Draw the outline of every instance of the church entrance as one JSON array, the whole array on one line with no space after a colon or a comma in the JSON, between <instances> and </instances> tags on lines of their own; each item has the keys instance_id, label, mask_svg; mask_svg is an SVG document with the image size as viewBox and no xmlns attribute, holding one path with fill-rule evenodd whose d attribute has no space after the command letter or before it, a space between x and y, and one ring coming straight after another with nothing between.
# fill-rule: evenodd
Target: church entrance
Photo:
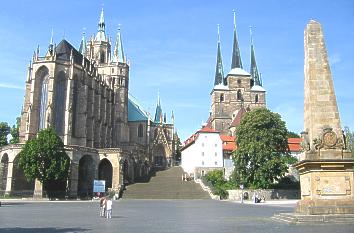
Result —
<instances>
[{"instance_id":1,"label":"church entrance","mask_svg":"<svg viewBox=\"0 0 354 233\"><path fill-rule=\"evenodd\" d=\"M112 188L112 178L113 170L112 165L108 159L102 159L99 165L98 175L98 179L101 180L105 180L105 188L107 192L108 188Z\"/></svg>"},{"instance_id":2,"label":"church entrance","mask_svg":"<svg viewBox=\"0 0 354 233\"><path fill-rule=\"evenodd\" d=\"M6 191L6 187L8 171L8 155L5 153L1 159L0 168L0 196L4 195L5 191Z\"/></svg>"},{"instance_id":3,"label":"church entrance","mask_svg":"<svg viewBox=\"0 0 354 233\"><path fill-rule=\"evenodd\" d=\"M18 196L33 196L34 188L34 180L32 181L27 181L27 180L22 169L20 168L19 163L19 157L18 154L13 162L12 184L11 190L11 195Z\"/></svg>"},{"instance_id":4,"label":"church entrance","mask_svg":"<svg viewBox=\"0 0 354 233\"><path fill-rule=\"evenodd\" d=\"M93 195L93 185L94 179L95 165L94 161L91 156L87 155L85 155L80 159L79 164L78 187L78 196L85 199L87 198L91 198Z\"/></svg>"},{"instance_id":5,"label":"church entrance","mask_svg":"<svg viewBox=\"0 0 354 233\"><path fill-rule=\"evenodd\" d=\"M167 165L166 162L166 160L164 146L160 144L155 147L153 151L154 161L154 166L157 167L163 167Z\"/></svg>"}]
</instances>

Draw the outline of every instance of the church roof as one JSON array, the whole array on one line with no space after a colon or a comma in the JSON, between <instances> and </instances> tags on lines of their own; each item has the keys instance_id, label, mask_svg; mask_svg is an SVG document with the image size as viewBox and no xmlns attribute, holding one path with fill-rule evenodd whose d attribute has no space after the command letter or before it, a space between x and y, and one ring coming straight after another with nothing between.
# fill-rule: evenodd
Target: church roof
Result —
<instances>
[{"instance_id":1,"label":"church roof","mask_svg":"<svg viewBox=\"0 0 354 233\"><path fill-rule=\"evenodd\" d=\"M71 52L72 50L73 60L74 58L74 63L78 64L82 64L83 55L72 46L67 40L63 39L56 47L55 52L56 50L56 57L60 59L66 60L70 60Z\"/></svg>"},{"instance_id":2,"label":"church roof","mask_svg":"<svg viewBox=\"0 0 354 233\"><path fill-rule=\"evenodd\" d=\"M258 85L254 85L251 89L251 91L253 91L266 92L266 91L263 87Z\"/></svg>"},{"instance_id":3,"label":"church roof","mask_svg":"<svg viewBox=\"0 0 354 233\"><path fill-rule=\"evenodd\" d=\"M149 119L149 115L148 114L141 106L133 96L129 94L128 97L128 121L146 121Z\"/></svg>"},{"instance_id":4,"label":"church roof","mask_svg":"<svg viewBox=\"0 0 354 233\"><path fill-rule=\"evenodd\" d=\"M232 122L230 126L230 128L235 127L236 127L240 124L241 120L247 111L242 107L238 112L236 116Z\"/></svg>"},{"instance_id":5,"label":"church roof","mask_svg":"<svg viewBox=\"0 0 354 233\"><path fill-rule=\"evenodd\" d=\"M246 76L250 76L252 75L243 69L241 68L233 68L233 70L232 68L228 74L229 75L237 75Z\"/></svg>"},{"instance_id":6,"label":"church roof","mask_svg":"<svg viewBox=\"0 0 354 233\"><path fill-rule=\"evenodd\" d=\"M215 85L213 89L214 90L229 90L228 86L223 84L217 84L219 85Z\"/></svg>"}]
</instances>

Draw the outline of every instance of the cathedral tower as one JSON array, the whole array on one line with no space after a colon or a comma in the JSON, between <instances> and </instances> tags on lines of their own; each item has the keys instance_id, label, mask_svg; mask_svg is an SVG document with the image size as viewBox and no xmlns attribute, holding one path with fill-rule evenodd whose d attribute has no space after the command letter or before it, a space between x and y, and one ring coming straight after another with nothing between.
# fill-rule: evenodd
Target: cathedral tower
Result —
<instances>
[{"instance_id":1,"label":"cathedral tower","mask_svg":"<svg viewBox=\"0 0 354 233\"><path fill-rule=\"evenodd\" d=\"M251 34L251 74L244 70L243 67L238 41L236 26L236 17L234 11L233 49L232 54L231 70L225 77L223 71L222 59L221 54L220 38L219 29L218 32L217 59L215 79L213 89L211 92L211 114L208 120L208 124L214 129L224 134L232 134L233 130L229 130L232 128L236 118L240 110L250 110L256 107L265 106L265 89L263 88L256 61L252 37Z\"/></svg>"}]
</instances>

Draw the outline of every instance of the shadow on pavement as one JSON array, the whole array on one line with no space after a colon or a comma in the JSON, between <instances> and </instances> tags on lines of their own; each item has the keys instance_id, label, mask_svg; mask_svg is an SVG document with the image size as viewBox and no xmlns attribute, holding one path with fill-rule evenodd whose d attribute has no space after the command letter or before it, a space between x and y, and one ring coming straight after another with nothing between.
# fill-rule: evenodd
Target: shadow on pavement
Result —
<instances>
[{"instance_id":1,"label":"shadow on pavement","mask_svg":"<svg viewBox=\"0 0 354 233\"><path fill-rule=\"evenodd\" d=\"M0 232L5 233L20 233L18 232L25 233L69 233L84 232L88 232L89 230L90 229L74 228L26 228L18 227L14 227L12 228L0 228Z\"/></svg>"}]
</instances>

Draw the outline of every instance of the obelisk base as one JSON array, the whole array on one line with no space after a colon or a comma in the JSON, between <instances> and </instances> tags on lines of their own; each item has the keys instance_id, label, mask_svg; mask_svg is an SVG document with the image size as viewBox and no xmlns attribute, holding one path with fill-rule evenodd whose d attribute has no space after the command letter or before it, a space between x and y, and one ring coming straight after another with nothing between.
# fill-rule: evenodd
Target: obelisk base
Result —
<instances>
[{"instance_id":1,"label":"obelisk base","mask_svg":"<svg viewBox=\"0 0 354 233\"><path fill-rule=\"evenodd\" d=\"M344 214L354 214L354 192L353 188L354 178L354 173L353 169L354 163L354 159L342 159L338 160L329 159L325 160L303 160L294 166L299 170L301 189L301 201L298 202L296 209L296 213L302 214L313 215Z\"/></svg>"}]
</instances>

